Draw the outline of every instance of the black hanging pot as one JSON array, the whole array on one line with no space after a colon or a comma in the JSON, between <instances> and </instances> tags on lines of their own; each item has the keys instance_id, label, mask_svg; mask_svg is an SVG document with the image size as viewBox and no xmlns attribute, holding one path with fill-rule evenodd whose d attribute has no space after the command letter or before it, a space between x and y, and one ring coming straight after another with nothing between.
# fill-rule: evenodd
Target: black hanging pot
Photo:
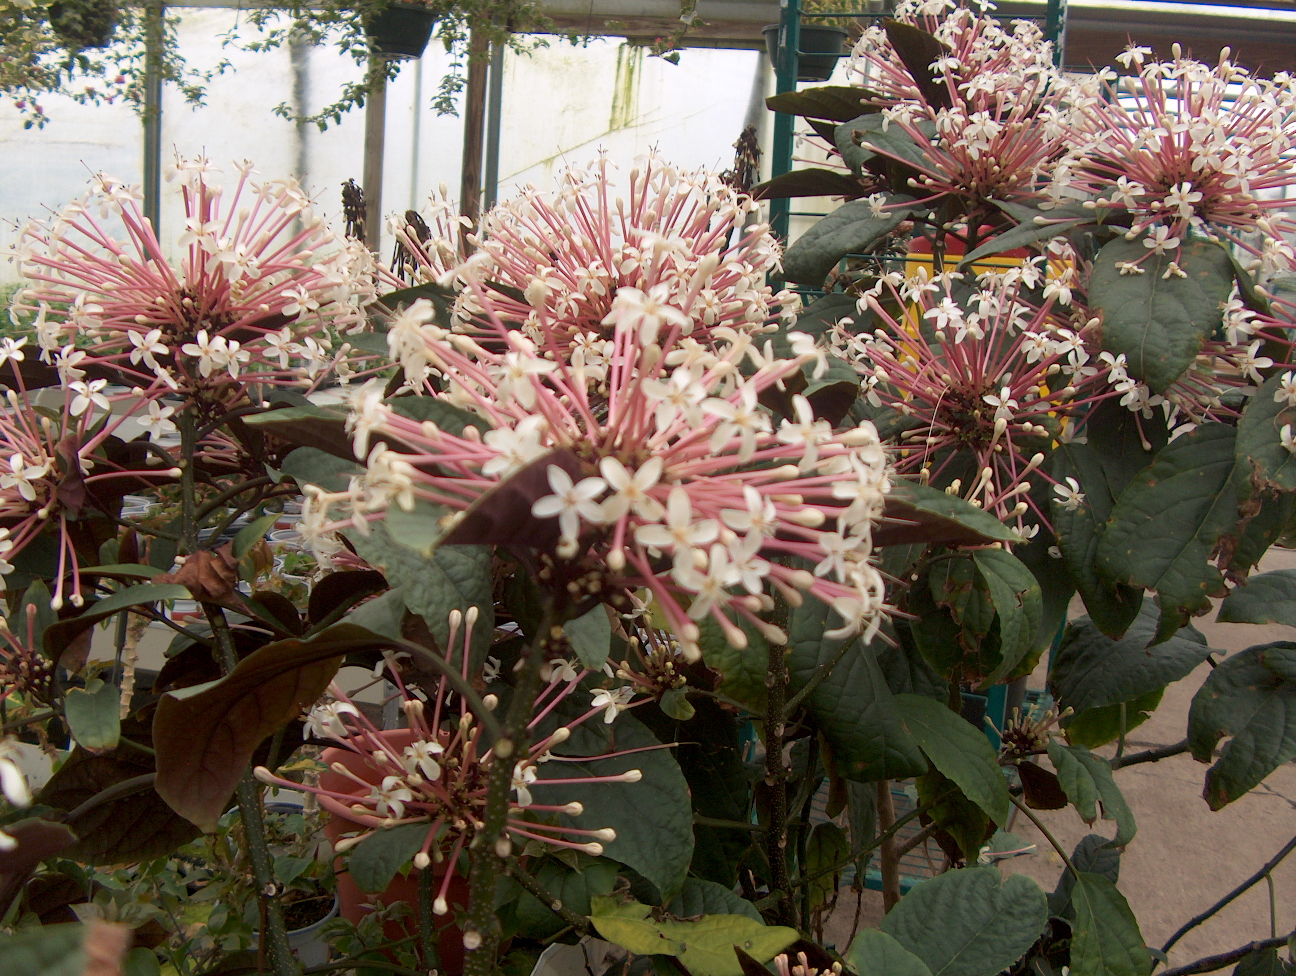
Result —
<instances>
[{"instance_id":1,"label":"black hanging pot","mask_svg":"<svg viewBox=\"0 0 1296 976\"><path fill-rule=\"evenodd\" d=\"M48 9L48 18L51 29L65 48L72 52L106 47L112 40L116 29L119 13L116 0L56 0Z\"/></svg>"},{"instance_id":2,"label":"black hanging pot","mask_svg":"<svg viewBox=\"0 0 1296 976\"><path fill-rule=\"evenodd\" d=\"M843 28L802 24L800 28L800 37L797 82L823 82L829 80L838 60L844 54L844 47L848 34ZM779 65L779 36L781 27L778 23L763 27L767 56L777 71Z\"/></svg>"},{"instance_id":3,"label":"black hanging pot","mask_svg":"<svg viewBox=\"0 0 1296 976\"><path fill-rule=\"evenodd\" d=\"M372 48L388 60L412 60L420 58L427 45L437 18L436 13L428 7L419 4L391 3L380 12L365 21L365 29Z\"/></svg>"}]
</instances>

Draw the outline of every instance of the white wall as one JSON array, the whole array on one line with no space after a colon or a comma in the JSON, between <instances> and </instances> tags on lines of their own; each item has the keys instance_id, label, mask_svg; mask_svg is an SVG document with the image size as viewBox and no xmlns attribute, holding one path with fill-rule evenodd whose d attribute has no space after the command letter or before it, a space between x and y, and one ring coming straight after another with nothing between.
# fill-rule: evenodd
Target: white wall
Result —
<instances>
[{"instance_id":1,"label":"white wall","mask_svg":"<svg viewBox=\"0 0 1296 976\"><path fill-rule=\"evenodd\" d=\"M519 184L546 186L566 162L587 162L602 148L623 166L652 147L679 166L728 168L732 161L732 145L749 116L765 90L768 72L757 75L761 55L754 51L686 50L674 66L614 39L597 40L583 48L549 37L547 46L528 56L507 55L504 77L499 196L506 199ZM354 111L326 132L298 126L271 113L275 105L298 97L311 112L334 100L343 81L358 77L359 68L331 48L309 49L295 67L289 49L259 55L222 47L222 38L239 15L230 9L184 10L179 31L181 48L192 64L211 66L228 57L233 67L210 83L205 107L190 108L170 85L164 93L163 156L205 154L218 163L248 157L266 177L297 176L317 195L323 213L339 215L341 182L362 177L363 111ZM142 129L129 106L86 107L52 96L41 101L52 121L44 128L24 130L13 103L0 100L0 244L11 244L17 224L81 195L90 172L103 171L133 183L142 179ZM406 65L388 93L383 209L389 212L418 204L442 180L457 193L461 155L461 120L437 116L429 104L449 60L435 40L422 60ZM179 208L176 185L163 183L163 242L174 239ZM14 281L16 268L0 262L0 282Z\"/></svg>"}]
</instances>

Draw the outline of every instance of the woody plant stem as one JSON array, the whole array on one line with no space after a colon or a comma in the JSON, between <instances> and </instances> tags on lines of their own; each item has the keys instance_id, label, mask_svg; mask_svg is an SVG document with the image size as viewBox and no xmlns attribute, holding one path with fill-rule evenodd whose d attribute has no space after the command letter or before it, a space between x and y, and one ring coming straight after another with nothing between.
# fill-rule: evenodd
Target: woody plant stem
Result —
<instances>
[{"instance_id":1,"label":"woody plant stem","mask_svg":"<svg viewBox=\"0 0 1296 976\"><path fill-rule=\"evenodd\" d=\"M561 637L563 617L555 608L553 597L546 597L541 623L535 637L525 650L504 720L502 734L492 743L492 760L488 772L486 802L482 824L469 844L471 860L469 906L463 936L465 949L464 976L492 976L501 933L500 924L494 910L496 879L507 871L512 852L512 842L507 832L508 802L516 756L525 755L529 744L527 725L532 716L532 705L540 689L540 674L550 642Z\"/></svg>"},{"instance_id":2,"label":"woody plant stem","mask_svg":"<svg viewBox=\"0 0 1296 976\"><path fill-rule=\"evenodd\" d=\"M273 871L273 863L265 837L261 792L249 769L245 769L236 791L240 814L266 928L261 934L262 943L267 944L275 976L298 976L301 968L289 945L280 901L272 895L278 891ZM198 551L194 459L196 452L197 430L195 405L188 403L178 416L181 439L181 550L186 557ZM220 606L203 602L202 608L211 626L219 665L224 674L229 674L238 663L232 632Z\"/></svg>"}]
</instances>

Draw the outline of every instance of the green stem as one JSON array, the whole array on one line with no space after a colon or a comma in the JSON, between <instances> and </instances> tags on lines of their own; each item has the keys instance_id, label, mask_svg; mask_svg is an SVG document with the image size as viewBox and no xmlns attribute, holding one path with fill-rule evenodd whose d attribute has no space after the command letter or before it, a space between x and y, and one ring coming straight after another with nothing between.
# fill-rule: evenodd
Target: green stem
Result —
<instances>
[{"instance_id":1,"label":"green stem","mask_svg":"<svg viewBox=\"0 0 1296 976\"><path fill-rule=\"evenodd\" d=\"M1065 866L1078 881L1078 873L1066 852L1052 833L1026 804L1016 797L1010 794L1009 799L1019 810L1027 816L1048 841L1058 854Z\"/></svg>"},{"instance_id":2,"label":"green stem","mask_svg":"<svg viewBox=\"0 0 1296 976\"><path fill-rule=\"evenodd\" d=\"M1217 971L1239 962L1249 955L1266 949L1281 948L1289 944L1296 935L1296 930L1289 935L1256 941L1221 954L1203 958L1184 966L1166 970L1161 976L1193 976L1197 974Z\"/></svg>"},{"instance_id":3,"label":"green stem","mask_svg":"<svg viewBox=\"0 0 1296 976\"><path fill-rule=\"evenodd\" d=\"M13 720L0 724L0 733L6 732L44 721L59 714L56 710L47 710L46 711L38 712L26 718Z\"/></svg>"},{"instance_id":4,"label":"green stem","mask_svg":"<svg viewBox=\"0 0 1296 976\"><path fill-rule=\"evenodd\" d=\"M770 889L779 893L776 916L777 924L797 928L797 905L793 897L787 857L788 828L788 804L786 774L783 755L786 709L786 695L789 678L786 660L787 646L771 641L768 646L766 683L767 689L767 703L764 725L765 749L765 782L769 792L768 813L769 820L765 847L770 866ZM774 612L783 619L774 623L786 627L787 604L779 598Z\"/></svg>"},{"instance_id":5,"label":"green stem","mask_svg":"<svg viewBox=\"0 0 1296 976\"><path fill-rule=\"evenodd\" d=\"M481 824L469 845L471 854L470 897L467 918L463 928L465 949L464 976L492 976L502 929L494 909L496 881L512 852L512 843L506 830L513 769L517 757L525 756L529 744L526 727L531 717L533 704L540 687L540 670L544 662L549 637L561 637L562 616L555 609L552 598L548 598L536 637L524 653L523 663L512 692L502 731L491 743L492 759L487 775L486 802ZM490 712L482 710L483 725L490 729L485 720Z\"/></svg>"},{"instance_id":6,"label":"green stem","mask_svg":"<svg viewBox=\"0 0 1296 976\"><path fill-rule=\"evenodd\" d=\"M440 969L438 946L433 924L435 886L436 882L432 869L418 870L418 921L420 950L423 968L429 972Z\"/></svg>"},{"instance_id":7,"label":"green stem","mask_svg":"<svg viewBox=\"0 0 1296 976\"><path fill-rule=\"evenodd\" d=\"M571 928L583 933L589 932L590 927L589 919L563 906L560 900L544 887L537 879L524 869L516 857L509 857L508 862L509 872L519 883L522 887L548 908Z\"/></svg>"},{"instance_id":8,"label":"green stem","mask_svg":"<svg viewBox=\"0 0 1296 976\"><path fill-rule=\"evenodd\" d=\"M1296 847L1296 835L1265 864L1251 876L1229 892L1206 910L1191 919L1172 935L1162 948L1162 953L1167 954L1174 945L1187 933L1213 916L1260 881L1269 877L1271 873Z\"/></svg>"},{"instance_id":9,"label":"green stem","mask_svg":"<svg viewBox=\"0 0 1296 976\"><path fill-rule=\"evenodd\" d=\"M265 929L261 937L268 944L275 976L299 976L301 968L289 945L281 903L276 896L279 890L273 872L273 863L265 837L261 789L249 770L245 769L236 792L240 814L259 897L264 907ZM222 671L228 675L238 664L233 636L221 607L203 602L202 607L209 621L221 658Z\"/></svg>"},{"instance_id":10,"label":"green stem","mask_svg":"<svg viewBox=\"0 0 1296 976\"><path fill-rule=\"evenodd\" d=\"M1116 769L1137 764L1157 761L1190 751L1188 740L1184 739L1177 743L1163 747L1139 752L1111 762L1112 769Z\"/></svg>"},{"instance_id":11,"label":"green stem","mask_svg":"<svg viewBox=\"0 0 1296 976\"><path fill-rule=\"evenodd\" d=\"M791 714L795 708L824 681L835 667L858 642L858 635L851 640L844 643L832 660L820 665L807 681L797 692L788 699L784 706L785 714Z\"/></svg>"}]
</instances>

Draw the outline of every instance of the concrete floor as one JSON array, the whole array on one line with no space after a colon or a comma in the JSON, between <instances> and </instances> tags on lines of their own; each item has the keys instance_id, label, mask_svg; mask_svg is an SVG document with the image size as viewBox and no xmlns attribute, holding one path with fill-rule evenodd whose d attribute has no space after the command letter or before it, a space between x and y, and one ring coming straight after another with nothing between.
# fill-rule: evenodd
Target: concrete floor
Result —
<instances>
[{"instance_id":1,"label":"concrete floor","mask_svg":"<svg viewBox=\"0 0 1296 976\"><path fill-rule=\"evenodd\" d=\"M1138 834L1124 853L1119 886L1138 918L1145 941L1158 949L1181 924L1204 910L1266 863L1296 832L1296 764L1290 763L1273 772L1255 791L1214 813L1201 797L1207 767L1182 754L1157 762L1119 769L1115 777L1138 823ZM1168 953L1172 967L1270 936L1269 891L1263 881L1185 937ZM1211 669L1205 664L1190 676L1170 686L1153 717L1129 736L1126 754L1172 744L1185 738L1189 703ZM1213 614L1195 621L1211 646L1230 653L1273 640L1296 640L1296 628L1217 623ZM1039 830L1020 814L1011 827L1014 833L1037 845L1038 853L1002 863L1003 871L1031 876L1049 891L1056 886L1063 864ZM1038 812L1038 816L1069 853L1086 833L1114 834L1114 823L1100 820L1089 828L1069 809ZM1296 856L1294 852L1274 873L1278 934L1296 929ZM845 951L855 912L855 895L843 890L836 912L825 928L825 940ZM881 924L881 893L865 891L860 922L865 926ZM1296 551L1272 550L1257 572L1296 567ZM1044 665L1030 679L1031 688L1045 686ZM1073 606L1073 617L1084 612L1078 601ZM1115 746L1098 750L1110 758Z\"/></svg>"}]
</instances>

